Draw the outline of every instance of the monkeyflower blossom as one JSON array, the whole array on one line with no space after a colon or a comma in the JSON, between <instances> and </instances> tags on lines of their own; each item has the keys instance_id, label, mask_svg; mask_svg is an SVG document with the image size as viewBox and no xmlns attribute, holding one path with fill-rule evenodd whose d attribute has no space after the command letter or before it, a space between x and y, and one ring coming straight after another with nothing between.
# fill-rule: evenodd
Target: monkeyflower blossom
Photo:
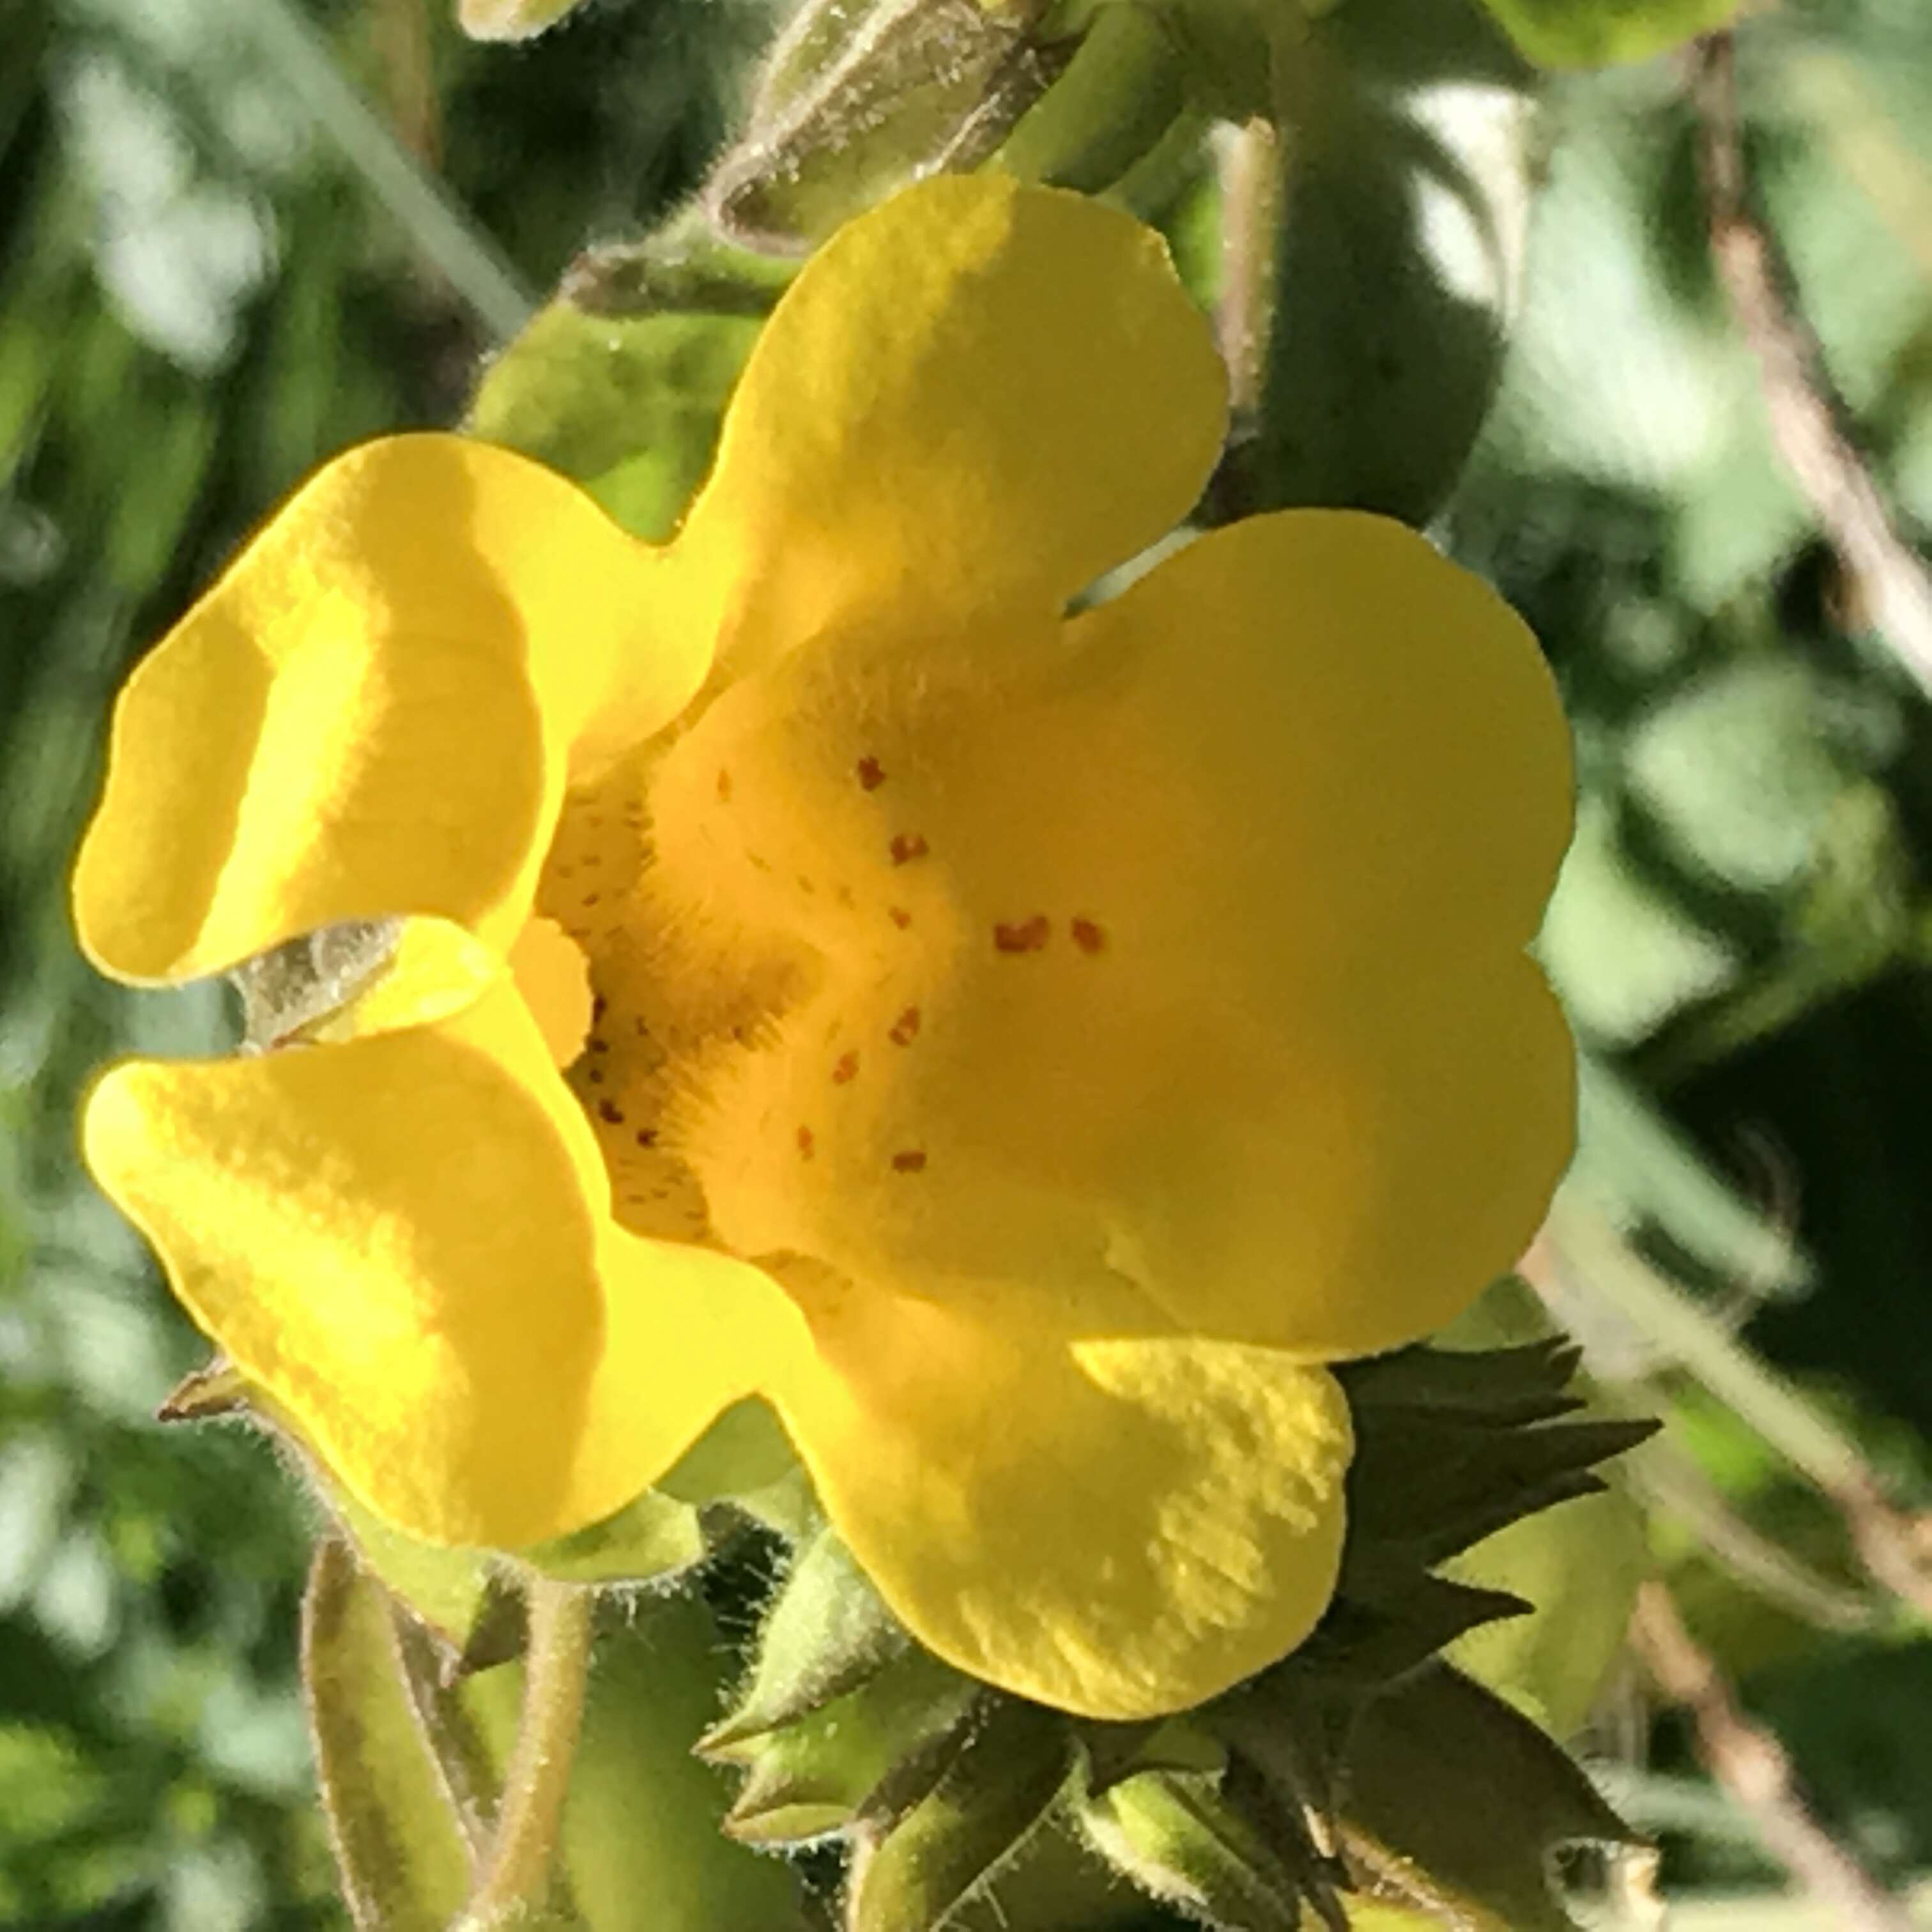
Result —
<instances>
[{"instance_id":1,"label":"monkeyflower blossom","mask_svg":"<svg viewBox=\"0 0 1932 1932\"><path fill-rule=\"evenodd\" d=\"M377 440L335 459L296 493L130 679L116 710L104 795L77 863L76 921L91 958L126 981L184 982L340 921L400 920L393 962L346 1010L274 1052L205 1064L127 1062L100 1080L84 1123L92 1169L157 1248L180 1300L350 1492L395 1526L440 1544L526 1549L614 1513L658 1480L730 1404L769 1402L836 1527L896 1612L933 1652L981 1678L1072 1712L1130 1719L1195 1705L1292 1649L1329 1602L1342 1550L1351 1418L1329 1364L1408 1342L1454 1317L1527 1242L1571 1148L1572 1048L1528 942L1570 825L1567 735L1534 640L1491 592L1396 524L1345 512L1265 514L1198 538L1106 602L1079 596L1172 530L1194 503L1224 440L1221 365L1155 234L1094 201L983 176L922 184L842 230L779 303L731 404L712 476L668 546L639 544L569 482L504 449L442 434Z\"/></svg>"}]
</instances>

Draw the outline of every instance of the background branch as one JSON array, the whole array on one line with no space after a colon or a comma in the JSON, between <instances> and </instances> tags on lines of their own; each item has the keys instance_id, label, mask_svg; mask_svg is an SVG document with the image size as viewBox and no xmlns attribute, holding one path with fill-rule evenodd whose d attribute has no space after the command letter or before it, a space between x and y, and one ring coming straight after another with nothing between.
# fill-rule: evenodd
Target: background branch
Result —
<instances>
[{"instance_id":1,"label":"background branch","mask_svg":"<svg viewBox=\"0 0 1932 1932\"><path fill-rule=\"evenodd\" d=\"M1817 338L1791 298L1792 275L1775 238L1752 207L1741 135L1732 36L1721 32L1700 41L1692 56L1692 90L1700 119L1699 156L1713 257L1734 314L1757 356L1773 440L1783 461L1861 592L1873 626L1922 688L1932 692L1932 574L1900 534L1876 482L1844 427L1844 412L1831 382Z\"/></svg>"},{"instance_id":2,"label":"background branch","mask_svg":"<svg viewBox=\"0 0 1932 1932\"><path fill-rule=\"evenodd\" d=\"M1666 1700L1686 1709L1694 1724L1700 1756L1754 1825L1764 1848L1792 1874L1841 1932L1912 1932L1912 1918L1870 1875L1854 1852L1832 1837L1809 1808L1796 1787L1789 1757L1774 1736L1746 1717L1712 1658L1693 1639L1666 1587L1654 1580L1642 1586L1632 1628L1633 1646Z\"/></svg>"}]
</instances>

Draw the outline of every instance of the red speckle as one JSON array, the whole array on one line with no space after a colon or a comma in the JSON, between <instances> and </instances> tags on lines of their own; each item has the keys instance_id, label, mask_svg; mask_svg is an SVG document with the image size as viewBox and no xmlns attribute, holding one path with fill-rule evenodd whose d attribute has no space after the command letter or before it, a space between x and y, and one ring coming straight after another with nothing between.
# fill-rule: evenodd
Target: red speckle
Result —
<instances>
[{"instance_id":1,"label":"red speckle","mask_svg":"<svg viewBox=\"0 0 1932 1932\"><path fill-rule=\"evenodd\" d=\"M796 1144L802 1159L808 1162L814 1156L814 1137L809 1126L802 1125L796 1130Z\"/></svg>"},{"instance_id":2,"label":"red speckle","mask_svg":"<svg viewBox=\"0 0 1932 1932\"><path fill-rule=\"evenodd\" d=\"M839 1059L835 1066L832 1076L834 1084L843 1084L849 1082L855 1077L859 1069L860 1057L856 1050L848 1050Z\"/></svg>"},{"instance_id":3,"label":"red speckle","mask_svg":"<svg viewBox=\"0 0 1932 1932\"><path fill-rule=\"evenodd\" d=\"M1071 922L1071 935L1076 946L1084 952L1093 954L1102 951L1106 945L1106 935L1103 929L1093 920L1083 917L1075 917Z\"/></svg>"},{"instance_id":4,"label":"red speckle","mask_svg":"<svg viewBox=\"0 0 1932 1932\"><path fill-rule=\"evenodd\" d=\"M646 1149L654 1148L657 1143L658 1134L655 1129L645 1128L638 1130L634 1136L637 1145Z\"/></svg>"},{"instance_id":5,"label":"red speckle","mask_svg":"<svg viewBox=\"0 0 1932 1932\"><path fill-rule=\"evenodd\" d=\"M582 906L586 909L596 905L601 902L602 893L594 892L585 895L580 902Z\"/></svg>"},{"instance_id":6,"label":"red speckle","mask_svg":"<svg viewBox=\"0 0 1932 1932\"><path fill-rule=\"evenodd\" d=\"M892 1156L891 1166L894 1171L901 1173L914 1173L923 1171L927 1163L927 1156L922 1150L908 1150L896 1153Z\"/></svg>"},{"instance_id":7,"label":"red speckle","mask_svg":"<svg viewBox=\"0 0 1932 1932\"><path fill-rule=\"evenodd\" d=\"M876 757L868 755L858 760L856 769L860 783L864 789L869 791L876 788L884 782L886 773Z\"/></svg>"},{"instance_id":8,"label":"red speckle","mask_svg":"<svg viewBox=\"0 0 1932 1932\"><path fill-rule=\"evenodd\" d=\"M716 782L717 796L721 802L729 802L733 793L733 782L728 770L722 769L718 772Z\"/></svg>"},{"instance_id":9,"label":"red speckle","mask_svg":"<svg viewBox=\"0 0 1932 1932\"><path fill-rule=\"evenodd\" d=\"M889 848L892 862L896 865L902 865L926 856L930 849L922 834L896 834L891 839Z\"/></svg>"},{"instance_id":10,"label":"red speckle","mask_svg":"<svg viewBox=\"0 0 1932 1932\"><path fill-rule=\"evenodd\" d=\"M592 1035L586 1042L587 1051L596 1054L604 1054L609 1052L609 1043L604 1038Z\"/></svg>"},{"instance_id":11,"label":"red speckle","mask_svg":"<svg viewBox=\"0 0 1932 1932\"><path fill-rule=\"evenodd\" d=\"M996 924L993 928L994 947L1001 952L1022 953L1038 951L1046 946L1050 935L1050 921L1046 914L1037 914L1024 921L1011 924Z\"/></svg>"},{"instance_id":12,"label":"red speckle","mask_svg":"<svg viewBox=\"0 0 1932 1932\"><path fill-rule=\"evenodd\" d=\"M889 1032L889 1037L895 1045L903 1046L908 1046L918 1034L921 1023L920 1010L916 1005L904 1010L894 1022Z\"/></svg>"},{"instance_id":13,"label":"red speckle","mask_svg":"<svg viewBox=\"0 0 1932 1932\"><path fill-rule=\"evenodd\" d=\"M610 1124L622 1124L626 1118L621 1108L614 1101L608 1097L601 1098L598 1104L598 1111L601 1118Z\"/></svg>"},{"instance_id":14,"label":"red speckle","mask_svg":"<svg viewBox=\"0 0 1932 1932\"><path fill-rule=\"evenodd\" d=\"M898 906L891 906L887 908L889 916L894 925L902 929L909 928L912 922L912 916L910 910Z\"/></svg>"}]
</instances>

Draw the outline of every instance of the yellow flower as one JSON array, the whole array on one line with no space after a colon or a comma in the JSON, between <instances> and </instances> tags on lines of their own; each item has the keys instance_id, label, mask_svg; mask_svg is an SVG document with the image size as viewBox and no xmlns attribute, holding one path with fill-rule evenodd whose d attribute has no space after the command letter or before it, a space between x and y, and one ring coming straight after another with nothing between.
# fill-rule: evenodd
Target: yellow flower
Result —
<instances>
[{"instance_id":1,"label":"yellow flower","mask_svg":"<svg viewBox=\"0 0 1932 1932\"><path fill-rule=\"evenodd\" d=\"M379 441L334 460L297 494L129 681L74 891L83 943L105 970L141 982L205 975L332 921L406 915L400 960L321 1044L210 1064L129 1063L100 1082L85 1124L93 1171L160 1250L180 1299L370 1508L435 1541L526 1546L611 1513L656 1479L728 1403L758 1392L776 1408L836 1525L904 1622L939 1654L990 1681L1069 1710L1126 1718L1198 1702L1290 1649L1328 1603L1341 1548L1349 1419L1327 1363L1402 1343L1453 1317L1526 1244L1570 1147L1571 1049L1552 998L1525 953L1569 825L1566 735L1534 641L1492 594L1397 525L1350 512L1269 515L1199 538L1110 602L1069 618L1068 600L1169 530L1195 501L1225 430L1220 365L1154 234L1078 197L972 178L924 184L844 230L779 304L734 400L712 478L668 548L638 544L567 482L505 451L440 435Z\"/></svg>"}]
</instances>

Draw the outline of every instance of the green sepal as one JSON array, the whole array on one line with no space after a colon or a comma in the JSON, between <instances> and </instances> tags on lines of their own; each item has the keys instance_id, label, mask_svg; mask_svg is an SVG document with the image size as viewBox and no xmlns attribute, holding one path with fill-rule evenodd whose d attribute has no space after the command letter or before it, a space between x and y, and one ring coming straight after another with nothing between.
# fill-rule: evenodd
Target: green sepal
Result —
<instances>
[{"instance_id":1,"label":"green sepal","mask_svg":"<svg viewBox=\"0 0 1932 1932\"><path fill-rule=\"evenodd\" d=\"M478 1660L467 1667L483 1668L510 1653L494 1646L487 1628L499 1558L488 1551L430 1545L394 1528L341 1487L308 1447L297 1429L261 1390L224 1358L218 1358L178 1384L158 1411L161 1420L178 1421L232 1418L245 1421L284 1447L365 1568L410 1610L442 1647L445 1672L454 1673L472 1653Z\"/></svg>"},{"instance_id":2,"label":"green sepal","mask_svg":"<svg viewBox=\"0 0 1932 1932\"><path fill-rule=\"evenodd\" d=\"M520 1642L507 1648L502 1640L502 1615L494 1609L503 1592L494 1575L496 1560L484 1551L430 1546L392 1528L316 1470L314 1478L366 1567L433 1632L446 1651L448 1670L484 1669L515 1652Z\"/></svg>"},{"instance_id":3,"label":"green sepal","mask_svg":"<svg viewBox=\"0 0 1932 1932\"><path fill-rule=\"evenodd\" d=\"M1067 1780L1074 1762L1073 1738L1063 1715L1016 1698L987 1700L976 1719L948 1737L928 1760L934 1774L916 1798L908 1789L882 1816L875 1815L858 1837L847 1900L846 1932L938 1932L994 1877L1050 1813Z\"/></svg>"},{"instance_id":4,"label":"green sepal","mask_svg":"<svg viewBox=\"0 0 1932 1932\"><path fill-rule=\"evenodd\" d=\"M346 1543L332 1537L317 1546L304 1601L301 1669L321 1798L337 1859L343 1894L356 1926L368 1932L442 1932L464 1904L471 1886L472 1849L418 1717L404 1671L393 1603L382 1586L359 1564Z\"/></svg>"},{"instance_id":5,"label":"green sepal","mask_svg":"<svg viewBox=\"0 0 1932 1932\"><path fill-rule=\"evenodd\" d=\"M1460 1352L1432 1347L1410 1347L1346 1366L1351 1407L1358 1414L1369 1411L1405 1411L1470 1421L1480 1426L1520 1426L1556 1419L1584 1406L1571 1387L1582 1353L1574 1343L1552 1335L1497 1348Z\"/></svg>"},{"instance_id":6,"label":"green sepal","mask_svg":"<svg viewBox=\"0 0 1932 1932\"><path fill-rule=\"evenodd\" d=\"M1534 173L1533 75L1474 0L1353 0L1310 22L1284 22L1274 38L1274 110L1285 173L1262 406L1238 452L1240 512L1306 506L1362 508L1424 524L1442 505L1459 476L1489 409L1516 303Z\"/></svg>"},{"instance_id":7,"label":"green sepal","mask_svg":"<svg viewBox=\"0 0 1932 1932\"><path fill-rule=\"evenodd\" d=\"M697 1508L652 1490L644 1492L614 1514L561 1538L518 1552L519 1560L548 1577L584 1584L662 1583L703 1562L709 1548Z\"/></svg>"},{"instance_id":8,"label":"green sepal","mask_svg":"<svg viewBox=\"0 0 1932 1932\"><path fill-rule=\"evenodd\" d=\"M1357 1421L1357 1453L1348 1476L1352 1529L1341 1588L1345 1596L1366 1588L1384 1595L1392 1563L1425 1571L1504 1526L1573 1496L1595 1493L1604 1486L1592 1468L1648 1438L1658 1426L1648 1419L1568 1419L1579 1403L1565 1389L1575 1364L1574 1352L1562 1342L1544 1342L1504 1350L1478 1352L1412 1349L1339 1370Z\"/></svg>"},{"instance_id":9,"label":"green sepal","mask_svg":"<svg viewBox=\"0 0 1932 1932\"><path fill-rule=\"evenodd\" d=\"M343 921L295 938L236 965L226 975L241 999L245 1045L262 1052L299 1037L305 1030L339 1011L380 973L392 956L402 929L400 920Z\"/></svg>"},{"instance_id":10,"label":"green sepal","mask_svg":"<svg viewBox=\"0 0 1932 1932\"><path fill-rule=\"evenodd\" d=\"M1358 1720L1348 1742L1347 1795L1337 1825L1342 1854L1356 1886L1370 1898L1424 1910L1468 1932L1570 1932L1574 1923L1552 1884L1552 1859L1562 1847L1582 1843L1637 1846L1643 1842L1615 1814L1570 1758L1545 1732L1495 1694L1440 1663L1370 1703Z\"/></svg>"},{"instance_id":11,"label":"green sepal","mask_svg":"<svg viewBox=\"0 0 1932 1932\"><path fill-rule=\"evenodd\" d=\"M852 1828L865 1816L897 1810L908 1783L917 1785L946 1741L967 1723L984 1700L983 1689L923 1651L912 1648L842 1697L772 1731L716 1742L709 1733L699 1744L701 1755L742 1767L746 1774L724 1827L734 1838L762 1845L796 1845Z\"/></svg>"},{"instance_id":12,"label":"green sepal","mask_svg":"<svg viewBox=\"0 0 1932 1932\"><path fill-rule=\"evenodd\" d=\"M1292 1666L1342 1685L1370 1690L1396 1680L1426 1664L1447 1646L1484 1625L1529 1616L1536 1606L1513 1593L1462 1584L1424 1571L1420 1575L1405 1569L1388 1576L1386 1595L1377 1594L1374 1578L1356 1594L1340 1596L1313 1634L1294 1654Z\"/></svg>"},{"instance_id":13,"label":"green sepal","mask_svg":"<svg viewBox=\"0 0 1932 1932\"><path fill-rule=\"evenodd\" d=\"M1303 1890L1294 1871L1276 1855L1263 1836L1222 1802L1216 1778L1147 1771L1106 1792L1085 1796L1076 1808L1076 1819L1086 1839L1108 1864L1151 1896L1179 1907L1209 1925L1245 1932L1299 1932Z\"/></svg>"},{"instance_id":14,"label":"green sepal","mask_svg":"<svg viewBox=\"0 0 1932 1932\"><path fill-rule=\"evenodd\" d=\"M656 1486L660 1494L706 1510L728 1508L796 1543L814 1535L820 1522L810 1486L790 1442L771 1406L762 1400L750 1397L724 1409Z\"/></svg>"},{"instance_id":15,"label":"green sepal","mask_svg":"<svg viewBox=\"0 0 1932 1932\"><path fill-rule=\"evenodd\" d=\"M1534 1616L1480 1624L1444 1646L1444 1659L1516 1706L1560 1740L1572 1737L1589 1718L1622 1648L1640 1584L1652 1568L1644 1514L1632 1500L1620 1467L1606 1470L1604 1492L1572 1499L1504 1527L1444 1565L1444 1576L1462 1585L1506 1589L1535 1605ZM1534 1343L1556 1351L1552 1367L1576 1352L1559 1340L1546 1304L1518 1276L1502 1278L1435 1341L1440 1350L1506 1354L1513 1346Z\"/></svg>"},{"instance_id":16,"label":"green sepal","mask_svg":"<svg viewBox=\"0 0 1932 1932\"><path fill-rule=\"evenodd\" d=\"M744 1741L778 1730L844 1696L911 1648L911 1640L834 1531L823 1526L800 1546L760 1629L752 1676L733 1711L706 1733L703 1748L719 1756Z\"/></svg>"},{"instance_id":17,"label":"green sepal","mask_svg":"<svg viewBox=\"0 0 1932 1932\"><path fill-rule=\"evenodd\" d=\"M650 542L668 537L711 464L724 410L763 323L790 272L721 242L688 222L638 245L595 250L573 265L557 297L545 305L484 371L464 427L466 433L528 454L578 482L628 531Z\"/></svg>"},{"instance_id":18,"label":"green sepal","mask_svg":"<svg viewBox=\"0 0 1932 1932\"><path fill-rule=\"evenodd\" d=\"M1408 1350L1340 1369L1358 1431L1349 1546L1336 1598L1310 1640L1274 1666L1202 1708L1154 1724L1103 1724L1044 1710L963 1677L920 1648L898 1627L832 1532L814 1523L771 1602L748 1686L700 1748L745 1772L727 1832L759 1845L785 1846L842 1834L856 1848L848 1932L923 1932L958 1919L1045 1816L1099 1849L1114 1872L1218 1925L1268 1928L1343 1922L1342 1900L1380 1846L1394 1858L1403 1849L1378 1816L1351 1808L1356 1743L1421 1684L1441 1699L1439 1652L1529 1609L1519 1595L1433 1573L1438 1556L1591 1483L1591 1465L1648 1433L1650 1424L1578 1419L1574 1348L1545 1340L1486 1352ZM1472 1684L1477 1718L1444 1748L1452 1764L1500 1735L1512 1778L1557 1766L1555 1800L1522 1810L1528 1826L1554 1839L1576 1835L1576 1773L1553 1744ZM1430 1840L1389 1899L1413 1904L1426 1884L1483 1905L1486 1870L1465 1878L1451 1842L1443 1875L1426 1870ZM1540 1870L1542 1843L1496 1856L1504 1878L1525 1857ZM1584 1836L1622 1835L1601 1810L1586 1815ZM1354 1833L1355 1864L1341 1859L1344 1826Z\"/></svg>"},{"instance_id":19,"label":"green sepal","mask_svg":"<svg viewBox=\"0 0 1932 1932\"><path fill-rule=\"evenodd\" d=\"M1743 0L1483 0L1524 55L1540 65L1552 68L1592 68L1646 60L1685 44L1702 34L1717 30L1739 13Z\"/></svg>"},{"instance_id":20,"label":"green sepal","mask_svg":"<svg viewBox=\"0 0 1932 1932\"><path fill-rule=\"evenodd\" d=\"M705 205L727 236L760 250L802 250L905 183L935 172L971 168L993 152L1064 67L1072 46L1036 43L1024 17L1010 18L968 0L879 0L862 9L845 0L811 0L772 52L740 140L720 160L705 190Z\"/></svg>"},{"instance_id":21,"label":"green sepal","mask_svg":"<svg viewBox=\"0 0 1932 1932\"><path fill-rule=\"evenodd\" d=\"M250 1385L240 1371L224 1357L217 1355L207 1364L184 1376L156 1408L156 1419L165 1423L190 1422L243 1414L250 1407Z\"/></svg>"}]
</instances>

